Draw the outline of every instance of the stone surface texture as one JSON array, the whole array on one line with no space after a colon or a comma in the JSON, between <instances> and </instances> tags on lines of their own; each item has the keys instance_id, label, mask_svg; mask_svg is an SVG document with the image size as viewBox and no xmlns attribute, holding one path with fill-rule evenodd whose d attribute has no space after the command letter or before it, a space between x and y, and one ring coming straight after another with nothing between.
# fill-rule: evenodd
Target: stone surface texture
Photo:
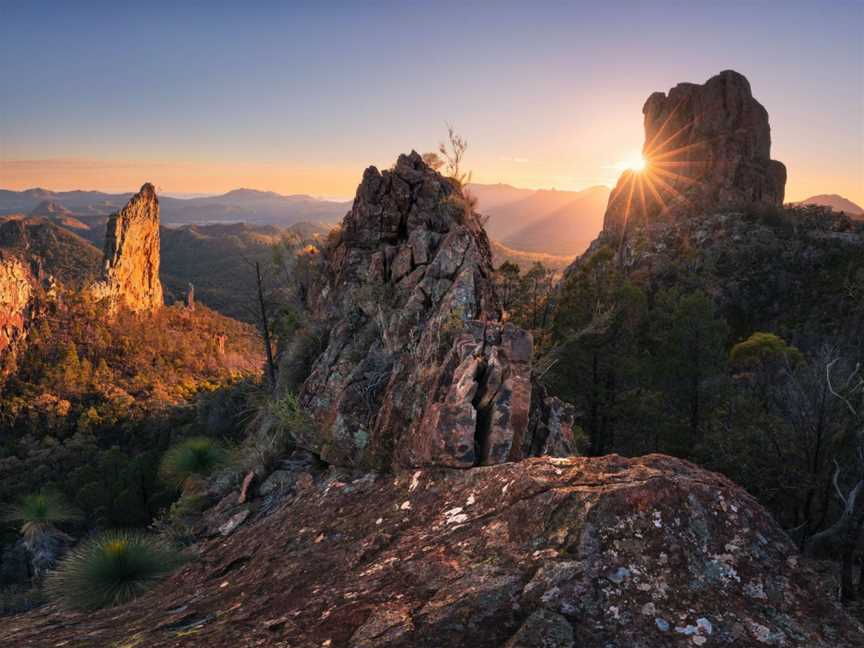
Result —
<instances>
[{"instance_id":1,"label":"stone surface texture","mask_svg":"<svg viewBox=\"0 0 864 648\"><path fill-rule=\"evenodd\" d=\"M301 403L314 414L319 431L299 443L332 464L381 468L429 466L471 467L518 459L541 448L552 454L570 454L577 449L569 408L532 387L532 339L529 333L500 320L500 309L492 278L493 270L489 241L477 215L470 208L457 184L428 167L416 152L401 156L392 170L367 169L340 231L323 250L320 277L309 293L313 317L328 334L327 346L316 359L301 391Z\"/></svg>"},{"instance_id":2,"label":"stone surface texture","mask_svg":"<svg viewBox=\"0 0 864 648\"><path fill-rule=\"evenodd\" d=\"M660 648L728 647L849 648L864 645L863 628L820 591L821 579L800 559L788 538L752 497L726 479L683 461L656 454L630 460L615 455L597 458L539 458L468 470L442 469L404 471L395 476L354 473L341 469L318 470L310 483L266 513L259 507L229 535L212 539L195 548L198 557L142 598L121 607L81 614L45 607L0 623L0 646L201 646L221 647L272 646L348 648L499 647Z\"/></svg>"},{"instance_id":3,"label":"stone surface texture","mask_svg":"<svg viewBox=\"0 0 864 648\"><path fill-rule=\"evenodd\" d=\"M11 255L5 255L0 251L0 358L12 354L23 341L27 333L27 326L31 318L34 306L34 298L33 279L29 270L19 259Z\"/></svg>"},{"instance_id":4,"label":"stone surface texture","mask_svg":"<svg viewBox=\"0 0 864 648\"><path fill-rule=\"evenodd\" d=\"M648 164L642 172L625 171L610 196L604 222L604 230L622 235L627 223L670 218L749 204L779 205L783 203L786 175L785 165L770 158L771 137L767 110L753 97L748 80L741 74L727 69L703 84L683 83L677 85L666 94L655 91L643 106L645 137L642 153Z\"/></svg>"},{"instance_id":5,"label":"stone surface texture","mask_svg":"<svg viewBox=\"0 0 864 648\"><path fill-rule=\"evenodd\" d=\"M162 307L164 303L162 287L159 276L160 256L159 215L159 202L152 184L143 184L138 194L134 195L121 211L111 216L107 223L102 277L92 288L94 297L108 302L110 311L125 307L134 312L152 312Z\"/></svg>"}]
</instances>

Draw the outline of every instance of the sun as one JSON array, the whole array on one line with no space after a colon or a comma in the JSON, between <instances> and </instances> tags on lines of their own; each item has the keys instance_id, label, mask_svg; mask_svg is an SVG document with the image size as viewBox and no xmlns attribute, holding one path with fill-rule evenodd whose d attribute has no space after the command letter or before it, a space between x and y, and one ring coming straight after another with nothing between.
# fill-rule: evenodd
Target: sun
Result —
<instances>
[{"instance_id":1,"label":"sun","mask_svg":"<svg viewBox=\"0 0 864 648\"><path fill-rule=\"evenodd\" d=\"M606 168L614 169L620 173L628 171L639 174L647 170L649 166L648 160L640 153L634 151L634 153Z\"/></svg>"},{"instance_id":2,"label":"sun","mask_svg":"<svg viewBox=\"0 0 864 648\"><path fill-rule=\"evenodd\" d=\"M627 170L639 173L645 170L647 166L647 161L641 153L630 157L624 160L617 165L622 172Z\"/></svg>"}]
</instances>

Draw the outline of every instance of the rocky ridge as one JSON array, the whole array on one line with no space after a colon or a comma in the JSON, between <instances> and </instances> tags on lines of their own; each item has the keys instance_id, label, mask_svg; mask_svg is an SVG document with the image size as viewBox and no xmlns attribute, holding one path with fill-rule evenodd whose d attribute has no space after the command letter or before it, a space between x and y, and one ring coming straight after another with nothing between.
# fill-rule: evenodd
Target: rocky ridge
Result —
<instances>
[{"instance_id":1,"label":"rocky ridge","mask_svg":"<svg viewBox=\"0 0 864 648\"><path fill-rule=\"evenodd\" d=\"M22 646L84 645L211 646L262 646L381 648L468 646L479 648L653 648L729 646L739 648L849 648L864 645L864 630L819 590L821 584L774 521L748 494L726 479L680 460L654 455L629 460L614 455L600 458L531 458L521 462L463 470L442 469L406 471L394 476L352 473L343 469L300 467L283 475L278 497L272 489L265 498L238 503L239 489L227 496L211 539L198 548L199 557L150 593L122 607L91 613L60 612L52 606L3 621L0 644Z\"/></svg>"},{"instance_id":2,"label":"rocky ridge","mask_svg":"<svg viewBox=\"0 0 864 648\"><path fill-rule=\"evenodd\" d=\"M147 183L129 201L124 208L108 219L104 249L104 264L101 279L92 286L91 290L95 299L107 301L110 311L123 306L134 312L151 312L161 308L164 303L162 288L159 276L160 258L159 215L159 202L152 184Z\"/></svg>"},{"instance_id":3,"label":"rocky ridge","mask_svg":"<svg viewBox=\"0 0 864 648\"><path fill-rule=\"evenodd\" d=\"M748 79L735 71L725 70L702 84L680 83L667 93L655 92L647 100L643 108L645 133L643 154L648 164L643 172L624 172L610 196L604 221L604 231L620 237L630 223L667 219L746 204L782 205L787 172L783 164L770 158L770 129L767 110L753 97Z\"/></svg>"},{"instance_id":4,"label":"rocky ridge","mask_svg":"<svg viewBox=\"0 0 864 648\"><path fill-rule=\"evenodd\" d=\"M532 383L532 335L500 320L500 308L492 280L493 266L488 237L456 184L428 167L416 152L401 156L392 170L367 169L340 231L323 251L322 269L310 291L309 301L313 317L329 334L325 350L317 357L300 393L301 403L313 413L319 429L298 442L332 464L383 468L429 466L466 467L498 463L542 452L565 455L574 452L577 444L568 407Z\"/></svg>"}]
</instances>

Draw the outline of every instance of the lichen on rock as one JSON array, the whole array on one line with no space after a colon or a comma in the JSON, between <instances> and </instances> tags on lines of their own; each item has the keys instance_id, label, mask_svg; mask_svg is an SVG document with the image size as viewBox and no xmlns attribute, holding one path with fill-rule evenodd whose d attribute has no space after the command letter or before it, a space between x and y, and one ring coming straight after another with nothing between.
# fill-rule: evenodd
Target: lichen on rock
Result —
<instances>
[{"instance_id":1,"label":"lichen on rock","mask_svg":"<svg viewBox=\"0 0 864 648\"><path fill-rule=\"evenodd\" d=\"M316 468L307 488L287 496L269 516L251 515L228 536L215 538L199 546L200 557L149 593L125 606L83 615L52 611L13 618L0 625L0 644L42 646L95 637L105 646L138 632L146 646L177 646L177 626L201 618L192 643L216 648L265 645L326 646L333 648L438 648L442 646L597 648L725 647L848 648L864 645L864 628L822 592L818 577L800 560L790 539L752 497L727 479L682 460L659 455L630 459L613 455L605 457L536 458L468 470L423 469L382 476Z\"/></svg>"},{"instance_id":2,"label":"lichen on rock","mask_svg":"<svg viewBox=\"0 0 864 648\"><path fill-rule=\"evenodd\" d=\"M770 158L771 137L767 110L753 97L748 79L735 71L725 70L702 84L680 83L667 93L656 92L649 96L643 108L645 136L643 152L647 165L642 172L627 171L622 175L610 196L604 222L604 231L620 236L633 223L667 219L746 204L782 205L787 172L783 164Z\"/></svg>"},{"instance_id":3,"label":"lichen on rock","mask_svg":"<svg viewBox=\"0 0 864 648\"><path fill-rule=\"evenodd\" d=\"M301 403L313 413L321 430L308 447L330 463L385 468L423 466L466 467L499 463L540 452L567 454L576 450L571 413L558 400L549 400L532 385L533 342L530 333L500 321L500 304L495 291L490 243L477 215L457 183L428 167L416 152L400 157L392 170L367 169L339 233L324 251L320 276L309 293L312 316L329 334L327 346L314 363L301 391ZM545 442L549 429L554 428L556 442ZM533 438L536 430L545 440Z\"/></svg>"}]
</instances>

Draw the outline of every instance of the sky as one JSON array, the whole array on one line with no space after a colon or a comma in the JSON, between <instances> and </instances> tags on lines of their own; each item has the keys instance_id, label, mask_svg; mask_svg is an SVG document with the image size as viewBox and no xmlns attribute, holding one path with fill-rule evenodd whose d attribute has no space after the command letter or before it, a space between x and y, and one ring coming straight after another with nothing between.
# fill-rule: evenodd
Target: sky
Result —
<instances>
[{"instance_id":1,"label":"sky","mask_svg":"<svg viewBox=\"0 0 864 648\"><path fill-rule=\"evenodd\" d=\"M756 98L769 109L774 157L788 168L787 201L836 192L864 205L864 0L778 1L498 2L169 2L53 2L0 0L0 187L128 191L150 180L166 193L218 193L239 187L340 198L352 196L366 166L389 167L401 152L433 150L450 122L469 142L466 162L477 182L573 190L616 182L616 164L637 155L643 142L641 106L652 91L666 91L680 81L700 82L727 68L747 75Z\"/></svg>"}]
</instances>

